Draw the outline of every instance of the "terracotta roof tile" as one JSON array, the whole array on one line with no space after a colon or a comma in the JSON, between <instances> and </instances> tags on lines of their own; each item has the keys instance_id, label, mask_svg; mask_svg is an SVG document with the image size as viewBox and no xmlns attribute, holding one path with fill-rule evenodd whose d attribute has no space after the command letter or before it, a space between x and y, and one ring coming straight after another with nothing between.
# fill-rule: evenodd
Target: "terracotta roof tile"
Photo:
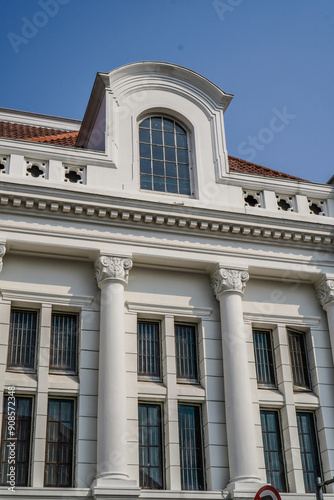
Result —
<instances>
[{"instance_id":1,"label":"terracotta roof tile","mask_svg":"<svg viewBox=\"0 0 334 500\"><path fill-rule=\"evenodd\" d=\"M259 175L278 178L304 181L306 180L287 174L259 165L231 156L229 156L229 165L230 171L243 172L243 173Z\"/></svg>"},{"instance_id":2,"label":"terracotta roof tile","mask_svg":"<svg viewBox=\"0 0 334 500\"><path fill-rule=\"evenodd\" d=\"M70 132L62 130L18 124L6 122L0 122L0 137L24 140L63 146L68 147L75 147L78 132ZM229 163L230 171L239 172L283 179L304 180L297 177L277 171L231 156L229 156Z\"/></svg>"}]
</instances>

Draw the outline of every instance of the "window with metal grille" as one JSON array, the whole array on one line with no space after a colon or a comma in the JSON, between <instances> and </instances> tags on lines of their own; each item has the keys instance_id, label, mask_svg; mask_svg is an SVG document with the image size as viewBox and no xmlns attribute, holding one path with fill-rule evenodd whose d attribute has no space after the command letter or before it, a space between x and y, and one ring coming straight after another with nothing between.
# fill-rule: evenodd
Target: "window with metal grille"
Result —
<instances>
[{"instance_id":1,"label":"window with metal grille","mask_svg":"<svg viewBox=\"0 0 334 500\"><path fill-rule=\"evenodd\" d=\"M180 455L181 477L181 486L182 490L204 490L204 474L203 451L201 429L201 422L200 407L183 404L178 404L179 431Z\"/></svg>"},{"instance_id":2,"label":"window with metal grille","mask_svg":"<svg viewBox=\"0 0 334 500\"><path fill-rule=\"evenodd\" d=\"M0 484L3 486L8 486L10 467L15 465L15 486L29 486L29 482L31 450L31 441L32 415L33 399L30 397L5 396L4 399L4 405L2 429L0 472Z\"/></svg>"},{"instance_id":3,"label":"window with metal grille","mask_svg":"<svg viewBox=\"0 0 334 500\"><path fill-rule=\"evenodd\" d=\"M66 399L49 399L48 404L47 430L46 443L45 476L44 486L48 487L71 487L73 480L73 453L74 431L74 401Z\"/></svg>"},{"instance_id":4,"label":"window with metal grille","mask_svg":"<svg viewBox=\"0 0 334 500\"><path fill-rule=\"evenodd\" d=\"M143 321L139 321L137 330L138 344L138 376L145 376L156 379L160 379L160 324L157 322Z\"/></svg>"},{"instance_id":5,"label":"window with metal grille","mask_svg":"<svg viewBox=\"0 0 334 500\"><path fill-rule=\"evenodd\" d=\"M280 426L278 411L270 410L260 410L264 454L267 478L267 482L277 489L279 491L283 492L287 491L286 488L285 467L283 455Z\"/></svg>"},{"instance_id":6,"label":"window with metal grille","mask_svg":"<svg viewBox=\"0 0 334 500\"><path fill-rule=\"evenodd\" d=\"M139 125L140 172L140 185L141 189L172 193L187 195L191 195L190 175L187 132L179 123L172 119L164 116L153 116L145 119Z\"/></svg>"},{"instance_id":7,"label":"window with metal grille","mask_svg":"<svg viewBox=\"0 0 334 500\"><path fill-rule=\"evenodd\" d=\"M306 493L311 493L316 491L315 486L315 481L317 477L321 477L321 470L316 435L314 417L313 413L297 411L297 421L301 455L305 489Z\"/></svg>"},{"instance_id":8,"label":"window with metal grille","mask_svg":"<svg viewBox=\"0 0 334 500\"><path fill-rule=\"evenodd\" d=\"M306 389L311 389L307 358L306 352L305 339L304 333L288 329L288 333L290 353L291 363L292 369L293 381L295 388Z\"/></svg>"},{"instance_id":9,"label":"window with metal grille","mask_svg":"<svg viewBox=\"0 0 334 500\"><path fill-rule=\"evenodd\" d=\"M76 314L52 313L51 330L50 357L50 370L54 370L76 372L78 332L78 318Z\"/></svg>"},{"instance_id":10,"label":"window with metal grille","mask_svg":"<svg viewBox=\"0 0 334 500\"><path fill-rule=\"evenodd\" d=\"M183 324L175 324L175 334L176 356L177 378L181 380L196 382L198 381L197 344L197 334L195 325Z\"/></svg>"},{"instance_id":11,"label":"window with metal grille","mask_svg":"<svg viewBox=\"0 0 334 500\"><path fill-rule=\"evenodd\" d=\"M162 444L163 440L162 435L162 414L161 405L157 404L150 404L140 403L138 408L139 430L139 473L140 487L150 489L163 489L163 467Z\"/></svg>"},{"instance_id":12,"label":"window with metal grille","mask_svg":"<svg viewBox=\"0 0 334 500\"><path fill-rule=\"evenodd\" d=\"M276 387L276 383L274 363L273 351L271 335L271 330L253 330L253 340L255 359L257 378L258 384L262 386L271 387Z\"/></svg>"},{"instance_id":13,"label":"window with metal grille","mask_svg":"<svg viewBox=\"0 0 334 500\"><path fill-rule=\"evenodd\" d=\"M23 368L29 370L34 370L35 368L36 347L37 341L37 311L32 311L13 309L11 313L7 366L9 368Z\"/></svg>"}]
</instances>

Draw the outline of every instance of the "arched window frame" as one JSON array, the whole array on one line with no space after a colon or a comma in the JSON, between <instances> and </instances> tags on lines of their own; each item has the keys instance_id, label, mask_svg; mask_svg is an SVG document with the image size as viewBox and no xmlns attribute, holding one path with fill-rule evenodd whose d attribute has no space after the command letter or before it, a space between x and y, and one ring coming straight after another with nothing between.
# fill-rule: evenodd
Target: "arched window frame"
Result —
<instances>
[{"instance_id":1,"label":"arched window frame","mask_svg":"<svg viewBox=\"0 0 334 500\"><path fill-rule=\"evenodd\" d=\"M139 178L140 190L155 193L162 193L169 195L188 197L193 197L195 189L194 184L193 153L192 148L193 135L189 125L185 124L185 120L176 115L178 113L171 113L160 110L155 111L151 110L143 113L138 117L137 122L138 151L139 169ZM176 176L172 179L176 179L177 189L173 188L172 184L166 180L171 178L167 173L167 166L174 162L165 159L165 150L171 146L164 144L159 145L153 143L152 138L153 127L147 128L150 132L150 142L145 144L150 144L151 152L151 157L146 159L150 161L151 167L151 173L145 172L142 163L145 158L141 156L141 144L145 141L141 141L141 125L146 119L160 118L165 119L174 123L174 135L177 142L177 136L176 127L180 127L185 133L187 143L185 147L178 147L178 144L171 147L176 153L178 157L178 150L182 149L187 151L188 163L184 163L176 158ZM163 148L163 159L154 158L152 146L157 145ZM154 175L154 167L153 162L160 162L164 165L164 173ZM159 177L164 180L164 186L160 185L158 189L154 189L154 177ZM151 184L152 188L145 186L143 179L144 175L151 176L152 180ZM180 165L183 170L185 165L187 165L188 171L188 178L187 180L179 167ZM185 187L184 180L188 181L188 191ZM162 136L168 131L162 130ZM179 188L183 185L183 188Z\"/></svg>"}]
</instances>

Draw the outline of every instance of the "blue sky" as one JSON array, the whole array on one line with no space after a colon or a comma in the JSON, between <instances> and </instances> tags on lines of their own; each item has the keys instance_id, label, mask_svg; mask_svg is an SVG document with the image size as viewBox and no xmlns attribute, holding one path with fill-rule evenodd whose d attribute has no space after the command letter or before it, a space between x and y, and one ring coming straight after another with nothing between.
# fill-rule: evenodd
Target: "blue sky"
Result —
<instances>
[{"instance_id":1,"label":"blue sky","mask_svg":"<svg viewBox=\"0 0 334 500\"><path fill-rule=\"evenodd\" d=\"M333 174L334 142L333 129L334 95L333 89L334 75L334 0L0 0L1 27L1 54L0 107L15 109L78 119L82 119L97 71L105 72L134 61L151 60L168 61L191 69L203 75L225 91L235 95L225 115L228 153L311 181L325 183Z\"/></svg>"}]
</instances>

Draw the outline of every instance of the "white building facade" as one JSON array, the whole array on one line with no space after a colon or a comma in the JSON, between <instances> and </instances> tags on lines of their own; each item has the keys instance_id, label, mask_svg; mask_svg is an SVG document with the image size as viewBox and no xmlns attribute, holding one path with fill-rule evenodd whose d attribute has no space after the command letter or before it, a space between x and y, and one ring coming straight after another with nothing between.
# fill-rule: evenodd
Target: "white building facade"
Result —
<instances>
[{"instance_id":1,"label":"white building facade","mask_svg":"<svg viewBox=\"0 0 334 500\"><path fill-rule=\"evenodd\" d=\"M334 186L311 183L227 156L223 115L232 98L199 74L168 63L145 62L131 64L97 76L83 122L0 109L0 252L2 267L0 277L0 403L1 431L0 498L154 499L200 499L239 498L251 500L262 485L269 483L279 490L283 500L314 498L314 476L328 481L334 474ZM334 499L334 488L328 485L325 498Z\"/></svg>"}]
</instances>

